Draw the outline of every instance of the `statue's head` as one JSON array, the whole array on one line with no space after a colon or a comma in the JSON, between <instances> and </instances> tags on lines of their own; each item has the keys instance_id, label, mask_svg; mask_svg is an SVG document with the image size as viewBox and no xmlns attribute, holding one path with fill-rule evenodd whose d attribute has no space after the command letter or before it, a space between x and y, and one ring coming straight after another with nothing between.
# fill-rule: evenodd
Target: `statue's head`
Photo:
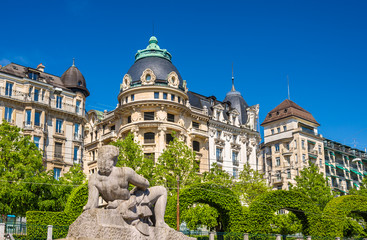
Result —
<instances>
[{"instance_id":1,"label":"statue's head","mask_svg":"<svg viewBox=\"0 0 367 240\"><path fill-rule=\"evenodd\" d=\"M111 145L105 145L101 147L99 151L97 164L98 164L99 173L103 175L109 175L112 171L113 167L116 165L118 158L119 153L119 149L115 146Z\"/></svg>"}]
</instances>

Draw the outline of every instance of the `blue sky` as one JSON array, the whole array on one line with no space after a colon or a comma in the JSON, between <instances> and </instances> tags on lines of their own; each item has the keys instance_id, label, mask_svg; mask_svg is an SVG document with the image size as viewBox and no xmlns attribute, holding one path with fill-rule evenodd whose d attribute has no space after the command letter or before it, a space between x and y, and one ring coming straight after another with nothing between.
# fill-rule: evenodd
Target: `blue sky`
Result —
<instances>
[{"instance_id":1,"label":"blue sky","mask_svg":"<svg viewBox=\"0 0 367 240\"><path fill-rule=\"evenodd\" d=\"M158 39L160 47L168 50L173 56L172 60L191 90L206 95L214 95L222 101L231 87L231 66L233 61L236 89L240 91L249 105L260 104L260 121L264 120L266 114L287 98L287 74L290 81L291 99L310 112L321 125L319 131L326 137L362 149L367 147L366 81L367 77L367 1L303 1L299 0L285 1L281 0L223 1L91 1L84 0L34 1L15 1L1 0L0 65L14 62L35 68L41 61L46 67L45 71L60 76L72 63L72 58L76 57L76 64L85 77L91 95L87 100L87 109L112 110L117 105L117 96L122 78L134 61L136 51L147 46L154 22L154 32Z\"/></svg>"}]
</instances>

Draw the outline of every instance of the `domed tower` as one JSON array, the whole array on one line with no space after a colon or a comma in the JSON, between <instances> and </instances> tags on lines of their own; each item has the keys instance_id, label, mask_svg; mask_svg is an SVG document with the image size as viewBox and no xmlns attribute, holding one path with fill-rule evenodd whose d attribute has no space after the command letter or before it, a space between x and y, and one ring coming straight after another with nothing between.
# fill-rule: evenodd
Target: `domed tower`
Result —
<instances>
[{"instance_id":1,"label":"domed tower","mask_svg":"<svg viewBox=\"0 0 367 240\"><path fill-rule=\"evenodd\" d=\"M234 77L232 77L232 87L231 91L227 93L225 98L223 102L229 102L231 103L231 107L236 109L239 113L240 114L239 119L241 125L245 125L247 123L248 117L247 110L245 110L249 107L248 105L242 96L240 92L236 91L236 90L234 86Z\"/></svg>"},{"instance_id":2,"label":"domed tower","mask_svg":"<svg viewBox=\"0 0 367 240\"><path fill-rule=\"evenodd\" d=\"M86 87L86 82L84 77L77 67L75 66L75 62L73 58L73 65L66 70L62 75L61 80L66 88L68 88L74 92L79 92L83 93L84 97L88 97L89 96L89 92L87 88Z\"/></svg>"},{"instance_id":3,"label":"domed tower","mask_svg":"<svg viewBox=\"0 0 367 240\"><path fill-rule=\"evenodd\" d=\"M191 124L190 111L186 83L182 78L178 70L172 63L172 55L165 49L161 49L158 45L158 41L156 37L152 36L149 40L149 45L144 49L137 52L135 56L135 61L123 78L118 97L118 107L115 112L119 117L119 126L116 125L117 137L123 137L128 133L132 131L135 135L135 139L142 143L145 154L153 155L152 158L157 158L172 138L171 132L175 132L177 136L181 137L188 140L188 129Z\"/></svg>"}]
</instances>

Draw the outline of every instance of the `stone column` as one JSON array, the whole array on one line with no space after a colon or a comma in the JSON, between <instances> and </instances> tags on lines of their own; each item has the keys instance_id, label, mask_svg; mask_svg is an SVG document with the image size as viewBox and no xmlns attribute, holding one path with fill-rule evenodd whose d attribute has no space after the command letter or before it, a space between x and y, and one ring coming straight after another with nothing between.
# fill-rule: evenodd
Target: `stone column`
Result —
<instances>
[{"instance_id":1,"label":"stone column","mask_svg":"<svg viewBox=\"0 0 367 240\"><path fill-rule=\"evenodd\" d=\"M281 234L276 234L276 240L281 240Z\"/></svg>"},{"instance_id":2,"label":"stone column","mask_svg":"<svg viewBox=\"0 0 367 240\"><path fill-rule=\"evenodd\" d=\"M52 236L53 226L51 225L46 226L48 227L47 230L47 240L52 240Z\"/></svg>"},{"instance_id":3,"label":"stone column","mask_svg":"<svg viewBox=\"0 0 367 240\"><path fill-rule=\"evenodd\" d=\"M0 223L0 240L5 240L5 223Z\"/></svg>"},{"instance_id":4,"label":"stone column","mask_svg":"<svg viewBox=\"0 0 367 240\"><path fill-rule=\"evenodd\" d=\"M215 233L214 232L210 232L209 235L209 240L214 240L215 238Z\"/></svg>"},{"instance_id":5,"label":"stone column","mask_svg":"<svg viewBox=\"0 0 367 240\"><path fill-rule=\"evenodd\" d=\"M247 233L246 232L243 236L243 240L249 240L249 234Z\"/></svg>"}]
</instances>

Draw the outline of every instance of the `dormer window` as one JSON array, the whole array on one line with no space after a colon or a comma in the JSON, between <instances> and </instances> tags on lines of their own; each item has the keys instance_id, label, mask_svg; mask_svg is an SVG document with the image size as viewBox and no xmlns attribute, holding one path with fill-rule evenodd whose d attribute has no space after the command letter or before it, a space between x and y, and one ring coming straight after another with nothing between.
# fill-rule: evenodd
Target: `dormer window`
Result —
<instances>
[{"instance_id":1,"label":"dormer window","mask_svg":"<svg viewBox=\"0 0 367 240\"><path fill-rule=\"evenodd\" d=\"M82 82L80 80L78 83L78 86L81 86L82 84Z\"/></svg>"},{"instance_id":2,"label":"dormer window","mask_svg":"<svg viewBox=\"0 0 367 240\"><path fill-rule=\"evenodd\" d=\"M31 72L28 73L28 78L34 80L38 80L39 77L39 73Z\"/></svg>"},{"instance_id":3,"label":"dormer window","mask_svg":"<svg viewBox=\"0 0 367 240\"><path fill-rule=\"evenodd\" d=\"M149 81L151 80L151 75L147 74L146 76L146 80Z\"/></svg>"}]
</instances>

